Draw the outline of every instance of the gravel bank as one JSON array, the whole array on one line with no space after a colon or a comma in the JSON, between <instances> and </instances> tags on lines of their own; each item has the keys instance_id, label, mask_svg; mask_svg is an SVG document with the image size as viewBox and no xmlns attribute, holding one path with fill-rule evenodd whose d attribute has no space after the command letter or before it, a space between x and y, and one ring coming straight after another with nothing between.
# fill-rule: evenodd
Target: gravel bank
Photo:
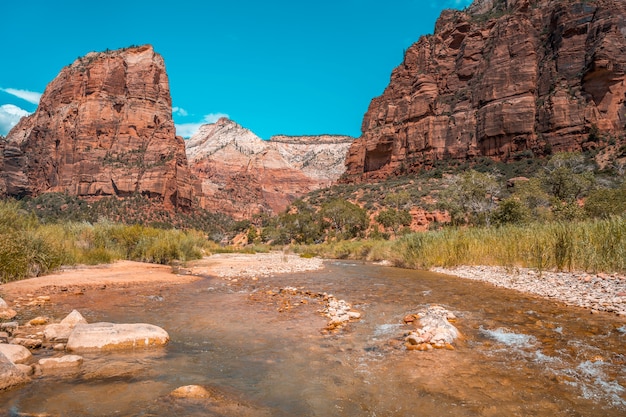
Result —
<instances>
[{"instance_id":1,"label":"gravel bank","mask_svg":"<svg viewBox=\"0 0 626 417\"><path fill-rule=\"evenodd\" d=\"M246 278L265 277L278 274L303 272L308 271L318 270L324 267L322 258L303 258L297 255L290 254L286 254L279 252L272 252L270 253L244 254L231 253L227 254L217 254L204 258L201 260L189 262L186 269L194 275L214 275L223 278L231 279L236 278Z\"/></svg>"},{"instance_id":2,"label":"gravel bank","mask_svg":"<svg viewBox=\"0 0 626 417\"><path fill-rule=\"evenodd\" d=\"M544 272L540 274L533 270L525 268L506 269L502 267L482 266L463 266L454 268L432 268L431 271L490 283L497 286L534 294L570 305L591 309L593 311L603 311L615 313L621 316L626 316L626 277L621 275L554 272Z\"/></svg>"}]
</instances>

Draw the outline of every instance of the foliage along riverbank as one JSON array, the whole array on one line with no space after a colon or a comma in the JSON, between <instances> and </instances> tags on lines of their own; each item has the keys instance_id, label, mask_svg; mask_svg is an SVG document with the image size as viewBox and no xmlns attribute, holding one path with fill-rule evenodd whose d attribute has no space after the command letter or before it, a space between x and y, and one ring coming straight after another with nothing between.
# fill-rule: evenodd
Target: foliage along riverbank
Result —
<instances>
[{"instance_id":1,"label":"foliage along riverbank","mask_svg":"<svg viewBox=\"0 0 626 417\"><path fill-rule=\"evenodd\" d=\"M95 223L83 222L66 222L47 224L42 224L37 217L22 210L17 202L6 201L0 203L0 281L4 282L46 274L64 265L109 263L121 259L167 264L175 260L183 261L200 258L209 247L216 244L207 240L203 233L195 231L184 231L173 229L162 229L137 225L124 225L107 221L100 221Z\"/></svg>"},{"instance_id":2,"label":"foliage along riverbank","mask_svg":"<svg viewBox=\"0 0 626 417\"><path fill-rule=\"evenodd\" d=\"M499 227L444 228L440 230L406 235L394 241L378 240L342 241L313 245L301 245L294 247L295 251L305 256L319 256L327 258L354 259L373 261L388 261L393 265L401 267L426 269L437 266L447 267L465 265L489 265L509 267L527 267L542 271L548 270L626 273L626 217L611 217L611 218L572 222L537 223L522 225L506 225Z\"/></svg>"},{"instance_id":3,"label":"foliage along riverbank","mask_svg":"<svg viewBox=\"0 0 626 417\"><path fill-rule=\"evenodd\" d=\"M387 261L396 266L422 269L468 265L486 265L533 268L541 272L546 270L626 273L626 217L614 216L609 218L582 221L538 223L484 227L450 227L435 231L407 234L395 240L370 239L333 241L314 245L293 245L293 250L303 256L374 261ZM0 278L3 282L45 274L64 265L108 263L120 259L132 260L164 264L201 258L204 253L230 251L207 239L204 233L191 230L161 229L138 225L124 225L107 221L43 224L33 215L21 210L16 202L0 202ZM244 252L267 251L269 246L240 248Z\"/></svg>"}]
</instances>

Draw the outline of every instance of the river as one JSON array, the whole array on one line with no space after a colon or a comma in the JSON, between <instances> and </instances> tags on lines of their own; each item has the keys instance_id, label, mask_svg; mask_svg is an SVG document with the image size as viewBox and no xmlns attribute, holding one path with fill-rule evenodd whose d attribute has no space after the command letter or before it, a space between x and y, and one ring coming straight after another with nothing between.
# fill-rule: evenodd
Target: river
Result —
<instances>
[{"instance_id":1,"label":"river","mask_svg":"<svg viewBox=\"0 0 626 417\"><path fill-rule=\"evenodd\" d=\"M127 288L85 291L83 295L62 295L44 312L60 318L76 308L91 322L147 322L163 327L171 335L169 346L156 350L85 356L85 365L76 374L38 379L23 387L0 394L0 409L12 416L173 416L419 416L626 416L626 319L608 314L592 314L587 310L563 306L553 302L485 284L443 275L353 262L328 261L325 270L235 282L213 277L167 289ZM410 327L402 322L405 316L433 303L443 306L458 316L455 324L463 336L454 350L405 351L400 340ZM322 332L327 320L317 313L319 299L300 295L288 297L275 294L286 286L332 294L347 301L364 316L337 333ZM174 400L167 394L178 387L193 384L208 387L216 394L212 400Z\"/></svg>"}]
</instances>

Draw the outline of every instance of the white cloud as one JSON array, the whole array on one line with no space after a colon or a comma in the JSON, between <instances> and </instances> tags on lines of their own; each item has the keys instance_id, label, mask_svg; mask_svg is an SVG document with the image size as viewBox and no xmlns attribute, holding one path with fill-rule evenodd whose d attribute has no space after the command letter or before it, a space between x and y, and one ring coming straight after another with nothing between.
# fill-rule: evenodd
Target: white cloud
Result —
<instances>
[{"instance_id":1,"label":"white cloud","mask_svg":"<svg viewBox=\"0 0 626 417\"><path fill-rule=\"evenodd\" d=\"M38 104L42 94L37 92L30 91L10 88L0 88L0 92L1 91L19 98L33 104Z\"/></svg>"},{"instance_id":2,"label":"white cloud","mask_svg":"<svg viewBox=\"0 0 626 417\"><path fill-rule=\"evenodd\" d=\"M187 138L191 137L200 127L205 124L209 124L217 122L222 117L229 118L228 114L220 113L212 113L204 116L201 122L191 123L186 123L176 124L176 129L177 135Z\"/></svg>"},{"instance_id":3,"label":"white cloud","mask_svg":"<svg viewBox=\"0 0 626 417\"><path fill-rule=\"evenodd\" d=\"M13 127L19 122L21 118L30 114L29 112L14 105L10 104L5 104L0 106L0 135L6 136L9 131Z\"/></svg>"},{"instance_id":4,"label":"white cloud","mask_svg":"<svg viewBox=\"0 0 626 417\"><path fill-rule=\"evenodd\" d=\"M185 117L186 116L188 116L188 112L184 109L180 107L173 107L172 110L173 114L174 114Z\"/></svg>"}]
</instances>

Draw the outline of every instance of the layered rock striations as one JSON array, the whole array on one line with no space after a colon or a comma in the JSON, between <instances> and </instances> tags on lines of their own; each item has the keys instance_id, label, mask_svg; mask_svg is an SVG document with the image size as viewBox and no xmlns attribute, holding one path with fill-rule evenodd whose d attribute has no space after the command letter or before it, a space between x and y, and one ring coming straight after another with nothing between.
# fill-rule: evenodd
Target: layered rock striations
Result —
<instances>
[{"instance_id":1,"label":"layered rock striations","mask_svg":"<svg viewBox=\"0 0 626 417\"><path fill-rule=\"evenodd\" d=\"M392 73L390 83L381 96L373 99L362 123L362 136L351 146L347 163L347 179L376 179L399 173L417 171L445 158L466 159L482 156L505 160L530 154L541 155L556 151L579 150L594 146L599 133L623 140L626 121L626 3L620 0L477 0L465 11L445 10L437 21L434 34L422 38L407 50L403 62Z\"/></svg>"},{"instance_id":2,"label":"layered rock striations","mask_svg":"<svg viewBox=\"0 0 626 417\"><path fill-rule=\"evenodd\" d=\"M47 86L36 112L18 123L9 133L4 143L0 144L0 192L14 196L25 196L56 191L84 197L113 196L126 196L137 193L163 199L166 207L188 207L194 203L194 183L188 169L183 138L176 136L172 115L169 85L163 58L147 45L115 51L88 54L63 69L57 77Z\"/></svg>"},{"instance_id":3,"label":"layered rock striations","mask_svg":"<svg viewBox=\"0 0 626 417\"><path fill-rule=\"evenodd\" d=\"M238 219L250 218L259 213L275 214L285 209L287 205L297 198L313 190L330 185L345 172L345 159L348 148L355 138L344 136L275 136L266 141L261 139L253 133L230 120L223 118L214 124L203 125L186 143L191 171L201 180L202 186L201 204L204 208L224 212Z\"/></svg>"}]
</instances>

